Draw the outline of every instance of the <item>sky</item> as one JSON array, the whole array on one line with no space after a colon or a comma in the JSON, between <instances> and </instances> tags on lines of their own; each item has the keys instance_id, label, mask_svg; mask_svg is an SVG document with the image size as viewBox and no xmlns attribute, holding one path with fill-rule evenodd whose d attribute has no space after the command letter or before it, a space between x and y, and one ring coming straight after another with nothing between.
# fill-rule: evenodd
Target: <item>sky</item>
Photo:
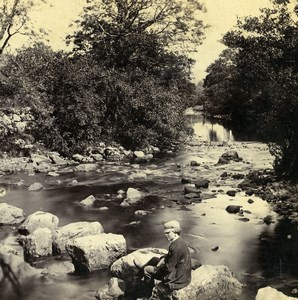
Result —
<instances>
[{"instance_id":1,"label":"sky","mask_svg":"<svg viewBox=\"0 0 298 300\"><path fill-rule=\"evenodd\" d=\"M206 14L202 14L202 19L210 26L205 32L206 37L196 53L190 56L196 60L193 70L193 77L195 84L206 76L206 69L219 55L224 48L220 41L224 33L231 29L236 23L237 17L243 17L249 15L254 15L258 14L261 7L269 6L270 0L202 0L207 10ZM75 20L82 10L85 0L47 0L52 5L43 5L32 13L32 19L36 25L44 28L49 33L48 37L50 45L56 50L65 48L64 39L67 34L71 32L69 25L73 20ZM16 36L12 42L12 46L22 44L22 38Z\"/></svg>"}]
</instances>

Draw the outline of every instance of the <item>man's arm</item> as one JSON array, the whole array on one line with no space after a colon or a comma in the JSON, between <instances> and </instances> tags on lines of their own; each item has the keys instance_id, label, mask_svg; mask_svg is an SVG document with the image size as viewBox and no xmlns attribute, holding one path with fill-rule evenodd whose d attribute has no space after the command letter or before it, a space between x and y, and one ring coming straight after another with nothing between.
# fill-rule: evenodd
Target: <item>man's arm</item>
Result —
<instances>
[{"instance_id":1,"label":"man's arm","mask_svg":"<svg viewBox=\"0 0 298 300\"><path fill-rule=\"evenodd\" d=\"M176 267L180 254L181 254L177 245L173 244L171 244L169 248L169 252L165 261L167 270L168 271L168 275L165 277L166 281L171 281L175 279L176 273Z\"/></svg>"}]
</instances>

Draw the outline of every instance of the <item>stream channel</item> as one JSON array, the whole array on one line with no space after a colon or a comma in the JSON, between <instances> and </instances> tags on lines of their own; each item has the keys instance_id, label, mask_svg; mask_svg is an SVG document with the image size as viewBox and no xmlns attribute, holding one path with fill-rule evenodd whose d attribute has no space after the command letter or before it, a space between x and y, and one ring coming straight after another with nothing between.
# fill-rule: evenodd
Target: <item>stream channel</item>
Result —
<instances>
[{"instance_id":1,"label":"stream channel","mask_svg":"<svg viewBox=\"0 0 298 300\"><path fill-rule=\"evenodd\" d=\"M181 223L182 235L192 250L192 257L197 259L203 264L226 265L243 285L243 294L240 300L250 300L254 299L258 289L270 285L289 294L292 289L298 286L297 268L298 240L297 227L282 219L272 211L269 204L256 196L248 196L239 190L234 198L225 194L229 190L236 190L241 180L234 179L230 176L224 179L219 176L225 171L229 174L246 174L251 170L266 168L272 168L272 159L265 144L255 141L235 140L232 132L219 124L206 121L199 115L193 114L188 116L195 132L193 139L177 154L170 154L165 158L156 159L147 164L138 165L129 165L117 162L103 164L95 173L66 173L54 178L41 173L30 176L21 173L2 176L0 182L7 192L0 201L22 208L27 216L36 211L40 210L52 213L59 218L59 226L80 221L99 221L107 232L123 234L127 242L128 252L145 247L155 247L168 248L167 243L164 237L162 224L166 221L176 219ZM86 275L72 275L72 265L67 254L63 256L53 256L34 263L35 268L44 270L44 275L36 278L23 287L23 296L18 298L8 286L0 292L0 298L5 300L12 299L64 299L81 300L94 299L95 291L104 285L110 278L109 271L101 271ZM183 190L184 186L181 182L182 176L194 179L202 177L210 180L209 188L203 191L204 198L202 202L188 205L180 205L177 200L183 198ZM144 202L137 206L122 208L117 197L117 190L126 190L130 187L138 188L145 196ZM244 161L238 162L231 162L227 165L217 165L218 158L227 150L235 150ZM3 225L0 229L1 244L15 244L16 231ZM80 201L92 194L97 198L96 207L88 208L80 205ZM225 209L230 204L241 205L244 211L243 216L227 213ZM37 192L29 192L26 187L35 182L41 182L45 188ZM268 215L272 215L275 222L269 225L264 224L263 218ZM148 215L136 216L134 212L140 209L149 211ZM201 165L196 167L189 166L194 159ZM212 251L213 247L218 247L218 251ZM109 207L102 211L100 207ZM22 179L23 185L17 184ZM133 220L135 225L129 225ZM250 205L249 199L254 200Z\"/></svg>"}]
</instances>

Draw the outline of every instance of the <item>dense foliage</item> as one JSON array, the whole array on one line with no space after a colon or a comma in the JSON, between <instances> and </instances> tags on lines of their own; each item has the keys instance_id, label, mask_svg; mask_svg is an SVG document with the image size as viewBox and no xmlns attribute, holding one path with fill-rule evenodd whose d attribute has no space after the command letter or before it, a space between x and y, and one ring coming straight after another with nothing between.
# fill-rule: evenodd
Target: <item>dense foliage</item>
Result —
<instances>
[{"instance_id":1,"label":"dense foliage","mask_svg":"<svg viewBox=\"0 0 298 300\"><path fill-rule=\"evenodd\" d=\"M224 36L223 42L228 48L215 63L209 67L209 73L205 81L205 107L212 114L225 114L236 124L243 124L248 128L259 128L261 134L266 139L275 158L275 169L278 175L284 175L290 177L298 177L298 98L297 94L298 82L298 40L297 5L295 8L288 0L272 0L272 8L265 8L261 10L261 15L257 17L247 17L243 20L239 20L237 28Z\"/></svg>"},{"instance_id":2,"label":"dense foliage","mask_svg":"<svg viewBox=\"0 0 298 300\"><path fill-rule=\"evenodd\" d=\"M10 106L30 106L37 122L32 132L35 140L43 142L46 147L69 155L78 151L83 152L89 146L95 145L101 141L116 142L130 149L152 145L166 147L186 133L188 129L182 112L195 99L196 87L191 81L191 67L194 62L173 48L173 44L186 43L192 47L200 44L204 27L198 17L198 12L203 7L196 1L188 1L187 8L185 2L162 0L157 1L143 0L123 0L95 1L88 0L83 14L76 24L77 30L73 35L68 37L68 43L74 47L70 53L55 52L41 43L37 43L31 47L20 50L14 55L2 57L0 73L2 87L0 96L1 106L7 105L7 98Z\"/></svg>"}]
</instances>

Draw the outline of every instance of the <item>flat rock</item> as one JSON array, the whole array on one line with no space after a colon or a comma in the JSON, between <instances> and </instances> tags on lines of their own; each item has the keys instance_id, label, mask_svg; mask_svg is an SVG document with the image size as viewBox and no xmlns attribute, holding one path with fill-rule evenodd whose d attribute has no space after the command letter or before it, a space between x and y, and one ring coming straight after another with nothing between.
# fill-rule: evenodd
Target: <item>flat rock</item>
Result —
<instances>
[{"instance_id":1,"label":"flat rock","mask_svg":"<svg viewBox=\"0 0 298 300\"><path fill-rule=\"evenodd\" d=\"M74 265L76 272L80 273L83 272L90 272L98 270L105 269L109 268L115 261L126 254L126 241L123 235L113 234L111 233L107 234L103 233L96 235L91 235L74 239L70 241L66 244L66 248L67 252L70 256Z\"/></svg>"},{"instance_id":2,"label":"flat rock","mask_svg":"<svg viewBox=\"0 0 298 300\"><path fill-rule=\"evenodd\" d=\"M76 223L71 223L64 226L60 227L54 232L53 239L53 249L55 253L61 253L66 251L65 247L68 242L73 239L89 235L95 235L99 234L104 233L104 229L100 223L98 222L74 222Z\"/></svg>"}]
</instances>

